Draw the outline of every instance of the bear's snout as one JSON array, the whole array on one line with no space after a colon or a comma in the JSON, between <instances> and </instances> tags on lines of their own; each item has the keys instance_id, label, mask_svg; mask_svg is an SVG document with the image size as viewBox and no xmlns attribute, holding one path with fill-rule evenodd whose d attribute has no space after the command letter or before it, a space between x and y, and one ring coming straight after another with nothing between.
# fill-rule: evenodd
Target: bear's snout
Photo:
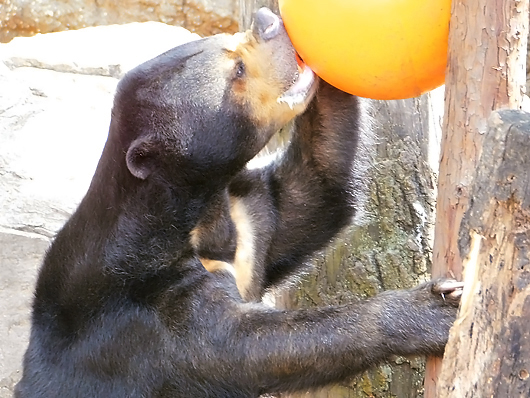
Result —
<instances>
[{"instance_id":1,"label":"bear's snout","mask_svg":"<svg viewBox=\"0 0 530 398\"><path fill-rule=\"evenodd\" d=\"M278 16L275 15L269 8L263 7L256 12L255 19L255 25L260 38L267 41L277 36L281 32L280 28L281 22Z\"/></svg>"}]
</instances>

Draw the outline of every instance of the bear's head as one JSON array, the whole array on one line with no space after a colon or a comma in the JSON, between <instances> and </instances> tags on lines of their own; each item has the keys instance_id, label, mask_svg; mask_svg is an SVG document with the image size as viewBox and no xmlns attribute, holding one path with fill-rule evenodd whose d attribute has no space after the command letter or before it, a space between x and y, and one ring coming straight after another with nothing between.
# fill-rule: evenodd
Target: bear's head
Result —
<instances>
[{"instance_id":1,"label":"bear's head","mask_svg":"<svg viewBox=\"0 0 530 398\"><path fill-rule=\"evenodd\" d=\"M154 173L163 173L177 185L192 185L232 176L263 148L275 132L307 107L316 89L316 78L308 67L298 65L295 52L280 19L268 9L261 9L256 14L253 28L247 32L233 35L222 34L191 42L175 48L133 69L120 82L114 103L110 138L119 146L131 174L141 180L147 179Z\"/></svg>"}]
</instances>

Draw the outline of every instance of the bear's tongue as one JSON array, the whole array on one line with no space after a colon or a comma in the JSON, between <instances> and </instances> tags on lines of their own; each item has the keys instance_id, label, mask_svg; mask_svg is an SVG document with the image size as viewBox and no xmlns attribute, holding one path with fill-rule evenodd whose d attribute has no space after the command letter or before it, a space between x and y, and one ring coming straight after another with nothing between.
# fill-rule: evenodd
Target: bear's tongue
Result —
<instances>
[{"instance_id":1,"label":"bear's tongue","mask_svg":"<svg viewBox=\"0 0 530 398\"><path fill-rule=\"evenodd\" d=\"M305 64L299 61L299 71L296 76L296 78L292 86L283 94L277 100L279 103L284 102L288 104L291 109L296 105L304 102L307 96L308 96L315 81L315 73Z\"/></svg>"}]
</instances>

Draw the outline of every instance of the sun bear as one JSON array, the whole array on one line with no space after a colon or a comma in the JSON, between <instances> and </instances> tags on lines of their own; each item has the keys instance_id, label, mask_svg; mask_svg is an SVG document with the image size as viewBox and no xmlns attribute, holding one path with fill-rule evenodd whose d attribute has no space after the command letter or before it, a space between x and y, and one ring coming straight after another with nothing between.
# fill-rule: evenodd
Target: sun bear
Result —
<instances>
[{"instance_id":1,"label":"sun bear","mask_svg":"<svg viewBox=\"0 0 530 398\"><path fill-rule=\"evenodd\" d=\"M108 139L86 196L55 239L46 256L38 278L33 306L31 337L24 361L23 376L16 389L15 397L257 397L262 394L314 388L341 381L396 354L441 354L456 312L462 285L448 279L431 282L410 290L390 291L357 304L290 311L275 310L258 302L264 290L292 274L305 259L328 242L350 220L357 206L356 192L364 182L362 112L359 100L320 81L307 66L300 65L280 19L265 8L257 12L253 29L243 34L211 36L173 49L135 68L121 80L115 97ZM247 164L266 144L272 135L294 117L293 138L283 157L262 168L246 168Z\"/></svg>"}]
</instances>

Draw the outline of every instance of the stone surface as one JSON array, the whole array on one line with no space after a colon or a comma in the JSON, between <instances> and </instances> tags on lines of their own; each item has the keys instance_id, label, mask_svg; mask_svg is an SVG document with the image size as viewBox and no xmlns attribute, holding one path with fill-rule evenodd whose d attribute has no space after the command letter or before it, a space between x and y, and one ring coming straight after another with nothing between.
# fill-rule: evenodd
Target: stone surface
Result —
<instances>
[{"instance_id":1,"label":"stone surface","mask_svg":"<svg viewBox=\"0 0 530 398\"><path fill-rule=\"evenodd\" d=\"M22 37L15 38L9 43L1 45L1 51L0 56L8 66L16 71L21 67L32 67L60 72L70 72L80 74L120 77L128 70L145 60L154 57L167 49L200 36L185 29L155 22L145 22L87 28L75 31L62 32L49 34L39 34L30 39Z\"/></svg>"},{"instance_id":2,"label":"stone surface","mask_svg":"<svg viewBox=\"0 0 530 398\"><path fill-rule=\"evenodd\" d=\"M87 0L40 0L36 1L16 0L0 0L0 42L9 42L13 37L22 36L31 36L35 34L77 29L86 27L135 22L157 21L172 25L180 26L203 35L207 35L223 32L236 32L238 28L238 18L239 2L235 0L100 0L93 1Z\"/></svg>"},{"instance_id":3,"label":"stone surface","mask_svg":"<svg viewBox=\"0 0 530 398\"><path fill-rule=\"evenodd\" d=\"M21 357L28 339L30 326L29 321L29 314L34 283L37 269L43 254L49 244L49 240L41 235L0 228L0 323L0 397L5 398L10 397L14 386L21 376L20 369Z\"/></svg>"},{"instance_id":4,"label":"stone surface","mask_svg":"<svg viewBox=\"0 0 530 398\"><path fill-rule=\"evenodd\" d=\"M93 28L41 35L30 38L18 38L7 44L0 44L0 304L0 398L11 397L13 387L20 377L21 359L27 345L31 299L36 274L44 253L54 235L75 208L86 191L107 136L113 96L118 80L128 69L170 48L198 37L184 29L153 22Z\"/></svg>"}]
</instances>

